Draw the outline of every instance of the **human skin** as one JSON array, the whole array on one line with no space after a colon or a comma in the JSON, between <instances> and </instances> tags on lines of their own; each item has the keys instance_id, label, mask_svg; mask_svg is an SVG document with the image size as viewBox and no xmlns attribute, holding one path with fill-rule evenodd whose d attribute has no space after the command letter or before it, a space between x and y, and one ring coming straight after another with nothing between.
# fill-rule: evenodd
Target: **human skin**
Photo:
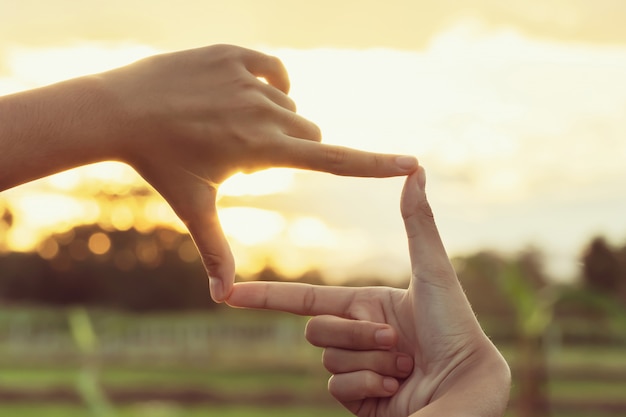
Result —
<instances>
[{"instance_id":1,"label":"human skin","mask_svg":"<svg viewBox=\"0 0 626 417\"><path fill-rule=\"evenodd\" d=\"M359 417L426 417L435 416L494 417L503 415L508 401L510 386L510 370L502 356L482 330L470 306L442 244L425 192L425 174L422 167L408 177L402 194L401 209L407 234L412 270L411 280L408 289L384 287L329 287L303 284L262 282L236 283L227 303L236 307L271 309L302 315L314 316L307 325L306 337L314 345L325 348L323 363L333 375L329 381L329 391L349 410Z\"/></svg>"},{"instance_id":2,"label":"human skin","mask_svg":"<svg viewBox=\"0 0 626 417\"><path fill-rule=\"evenodd\" d=\"M415 157L371 153L323 144L319 127L296 113L295 102L288 96L289 82L287 71L279 59L259 52L230 45L215 45L153 56L124 67L6 96L0 98L0 191L55 173L82 165L113 159L129 164L164 197L188 228L201 255L210 280L211 296L217 301L223 301L230 294L235 274L235 264L230 248L221 228L216 207L216 196L219 184L236 172L252 172L270 167L290 167L328 172L339 175L378 177L406 175L417 167Z\"/></svg>"}]
</instances>

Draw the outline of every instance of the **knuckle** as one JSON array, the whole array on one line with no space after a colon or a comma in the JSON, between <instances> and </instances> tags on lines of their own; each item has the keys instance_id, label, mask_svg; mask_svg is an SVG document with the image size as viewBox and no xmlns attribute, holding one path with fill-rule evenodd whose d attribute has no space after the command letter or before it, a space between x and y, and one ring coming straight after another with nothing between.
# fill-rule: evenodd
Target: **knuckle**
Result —
<instances>
[{"instance_id":1,"label":"knuckle","mask_svg":"<svg viewBox=\"0 0 626 417\"><path fill-rule=\"evenodd\" d=\"M425 200L419 205L419 209L420 211L423 215L432 219L434 216L432 209L432 208L429 202Z\"/></svg>"},{"instance_id":2,"label":"knuckle","mask_svg":"<svg viewBox=\"0 0 626 417\"><path fill-rule=\"evenodd\" d=\"M303 304L305 315L312 315L312 313L316 304L316 303L317 294L314 287L310 286L311 287L308 287L304 295L303 302Z\"/></svg>"},{"instance_id":3,"label":"knuckle","mask_svg":"<svg viewBox=\"0 0 626 417\"><path fill-rule=\"evenodd\" d=\"M336 397L336 384L335 375L331 375L329 379L328 378L327 387L328 391L335 397Z\"/></svg>"},{"instance_id":4,"label":"knuckle","mask_svg":"<svg viewBox=\"0 0 626 417\"><path fill-rule=\"evenodd\" d=\"M322 133L321 129L317 124L313 123L311 123L310 128L310 138L315 141L320 142L322 141Z\"/></svg>"},{"instance_id":5,"label":"knuckle","mask_svg":"<svg viewBox=\"0 0 626 417\"><path fill-rule=\"evenodd\" d=\"M291 97L287 96L285 96L285 105L287 109L295 113L297 110L297 106L295 102Z\"/></svg>"},{"instance_id":6,"label":"knuckle","mask_svg":"<svg viewBox=\"0 0 626 417\"><path fill-rule=\"evenodd\" d=\"M335 349L331 348L325 348L322 354L322 364L329 372L334 373L339 371L336 365L336 357L335 353L336 353Z\"/></svg>"},{"instance_id":7,"label":"knuckle","mask_svg":"<svg viewBox=\"0 0 626 417\"><path fill-rule=\"evenodd\" d=\"M206 269L209 275L210 276L214 276L216 272L217 272L223 261L223 257L216 253L211 253L204 251L200 252L201 258Z\"/></svg>"},{"instance_id":8,"label":"knuckle","mask_svg":"<svg viewBox=\"0 0 626 417\"><path fill-rule=\"evenodd\" d=\"M374 394L378 392L380 384L379 377L375 373L371 372L364 372L363 379L364 388L364 392L369 396Z\"/></svg>"},{"instance_id":9,"label":"knuckle","mask_svg":"<svg viewBox=\"0 0 626 417\"><path fill-rule=\"evenodd\" d=\"M266 60L267 65L273 68L282 68L284 67L283 63L279 57L272 55L265 55L264 59Z\"/></svg>"},{"instance_id":10,"label":"knuckle","mask_svg":"<svg viewBox=\"0 0 626 417\"><path fill-rule=\"evenodd\" d=\"M372 157L372 159L374 167L377 171L383 168L383 164L384 162L382 156L378 154L373 154Z\"/></svg>"},{"instance_id":11,"label":"knuckle","mask_svg":"<svg viewBox=\"0 0 626 417\"><path fill-rule=\"evenodd\" d=\"M322 320L323 320L323 316L313 316L307 323L305 327L305 339L314 346L321 347L327 347L323 340L323 336L324 328L326 327Z\"/></svg>"},{"instance_id":12,"label":"knuckle","mask_svg":"<svg viewBox=\"0 0 626 417\"><path fill-rule=\"evenodd\" d=\"M335 398L340 401L342 400L342 392L341 385L335 375L331 375L331 376L328 381L327 387L330 394Z\"/></svg>"},{"instance_id":13,"label":"knuckle","mask_svg":"<svg viewBox=\"0 0 626 417\"><path fill-rule=\"evenodd\" d=\"M210 47L211 52L217 56L227 59L233 59L241 55L242 49L234 45L222 43L218 43L211 46Z\"/></svg>"},{"instance_id":14,"label":"knuckle","mask_svg":"<svg viewBox=\"0 0 626 417\"><path fill-rule=\"evenodd\" d=\"M325 155L326 161L332 165L339 166L346 162L345 161L347 157L347 153L344 149L337 147L330 147L326 149Z\"/></svg>"},{"instance_id":15,"label":"knuckle","mask_svg":"<svg viewBox=\"0 0 626 417\"><path fill-rule=\"evenodd\" d=\"M349 341L353 347L356 347L362 344L364 338L364 334L363 329L359 322L358 321L354 321L349 334Z\"/></svg>"},{"instance_id":16,"label":"knuckle","mask_svg":"<svg viewBox=\"0 0 626 417\"><path fill-rule=\"evenodd\" d=\"M305 327L305 339L310 343L315 346L319 346L317 341L316 322L316 317L312 317L307 323Z\"/></svg>"}]
</instances>

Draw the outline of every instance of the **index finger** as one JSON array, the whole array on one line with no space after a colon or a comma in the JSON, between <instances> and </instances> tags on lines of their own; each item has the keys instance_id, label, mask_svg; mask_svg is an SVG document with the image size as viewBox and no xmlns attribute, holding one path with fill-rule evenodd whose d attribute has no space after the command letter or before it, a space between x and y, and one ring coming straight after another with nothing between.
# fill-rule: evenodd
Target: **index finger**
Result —
<instances>
[{"instance_id":1,"label":"index finger","mask_svg":"<svg viewBox=\"0 0 626 417\"><path fill-rule=\"evenodd\" d=\"M290 143L277 147L272 155L274 165L327 172L335 175L361 177L387 177L407 175L415 170L418 166L418 161L414 156L404 155L375 153L339 146L325 144L293 138L288 138Z\"/></svg>"},{"instance_id":2,"label":"index finger","mask_svg":"<svg viewBox=\"0 0 626 417\"><path fill-rule=\"evenodd\" d=\"M234 307L275 310L306 316L331 315L349 318L349 307L356 294L357 288L330 286L319 286L300 283L258 282L235 283L229 298L225 302Z\"/></svg>"}]
</instances>

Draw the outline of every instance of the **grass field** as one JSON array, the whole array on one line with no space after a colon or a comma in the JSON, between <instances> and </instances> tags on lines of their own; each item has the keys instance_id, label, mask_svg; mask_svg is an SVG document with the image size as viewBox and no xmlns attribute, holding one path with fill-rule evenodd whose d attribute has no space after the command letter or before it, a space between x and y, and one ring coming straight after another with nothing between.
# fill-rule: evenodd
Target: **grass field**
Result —
<instances>
[{"instance_id":1,"label":"grass field","mask_svg":"<svg viewBox=\"0 0 626 417\"><path fill-rule=\"evenodd\" d=\"M153 403L133 406L123 407L116 410L115 417L203 417L210 416L233 417L316 417L322 415L326 417L346 417L352 415L340 408L282 407L227 406L211 407L184 407L168 404ZM82 407L63 405L1 405L0 410L0 417L85 417L90 415L86 408Z\"/></svg>"},{"instance_id":2,"label":"grass field","mask_svg":"<svg viewBox=\"0 0 626 417\"><path fill-rule=\"evenodd\" d=\"M351 415L334 401L326 391L327 374L320 364L321 351L305 344L302 333L305 320L277 315L260 315L253 312L238 312L232 315L143 316L139 317L116 315L105 323L113 323L112 328L93 326L99 337L94 351L83 352L67 330L62 312L18 312L18 333L13 330L10 312L4 311L0 319L0 416L23 417L121 417L148 416L152 417L241 416L306 417L311 416L344 417ZM598 345L594 346L557 346L548 354L549 382L547 389L553 408L552 417L613 417L626 415L626 347L619 345ZM79 392L85 374L95 380L107 391L111 405L87 408ZM499 346L515 372L518 362L515 349L509 345ZM515 400L516 385L514 380L512 404ZM515 417L513 406L506 417Z\"/></svg>"}]
</instances>

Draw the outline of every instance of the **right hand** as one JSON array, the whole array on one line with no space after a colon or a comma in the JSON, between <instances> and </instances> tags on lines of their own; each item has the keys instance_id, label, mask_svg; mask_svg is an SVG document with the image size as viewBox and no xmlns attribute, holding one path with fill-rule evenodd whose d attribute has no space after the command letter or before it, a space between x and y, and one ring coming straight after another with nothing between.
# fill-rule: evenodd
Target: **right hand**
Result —
<instances>
[{"instance_id":1,"label":"right hand","mask_svg":"<svg viewBox=\"0 0 626 417\"><path fill-rule=\"evenodd\" d=\"M454 416L497 417L504 413L509 394L510 374L508 366L502 356L482 330L467 300L443 246L425 194L425 177L422 167L408 177L402 195L401 210L407 233L412 276L408 289L381 287L362 288L319 286L292 283L254 282L236 284L227 303L236 307L271 309L314 316L307 326L307 339L313 344L326 349L324 363L334 375L329 382L329 391L349 410L359 417ZM397 359L408 356L413 360L413 372L404 380ZM376 331L384 329L393 333L383 338ZM393 384L395 377L400 383Z\"/></svg>"},{"instance_id":2,"label":"right hand","mask_svg":"<svg viewBox=\"0 0 626 417\"><path fill-rule=\"evenodd\" d=\"M104 84L115 121L107 137L116 147L120 159L134 167L168 202L188 228L198 248L210 279L211 296L217 301L223 301L231 291L235 273L233 257L219 222L216 206L217 187L227 178L239 171L251 172L270 167L289 167L321 171L340 175L378 177L406 175L417 167L416 158L371 153L340 147L320 144L322 134L316 125L297 114L294 102L288 97L289 81L285 68L278 59L252 50L226 45L216 45L202 48L154 56L97 76Z\"/></svg>"}]
</instances>

